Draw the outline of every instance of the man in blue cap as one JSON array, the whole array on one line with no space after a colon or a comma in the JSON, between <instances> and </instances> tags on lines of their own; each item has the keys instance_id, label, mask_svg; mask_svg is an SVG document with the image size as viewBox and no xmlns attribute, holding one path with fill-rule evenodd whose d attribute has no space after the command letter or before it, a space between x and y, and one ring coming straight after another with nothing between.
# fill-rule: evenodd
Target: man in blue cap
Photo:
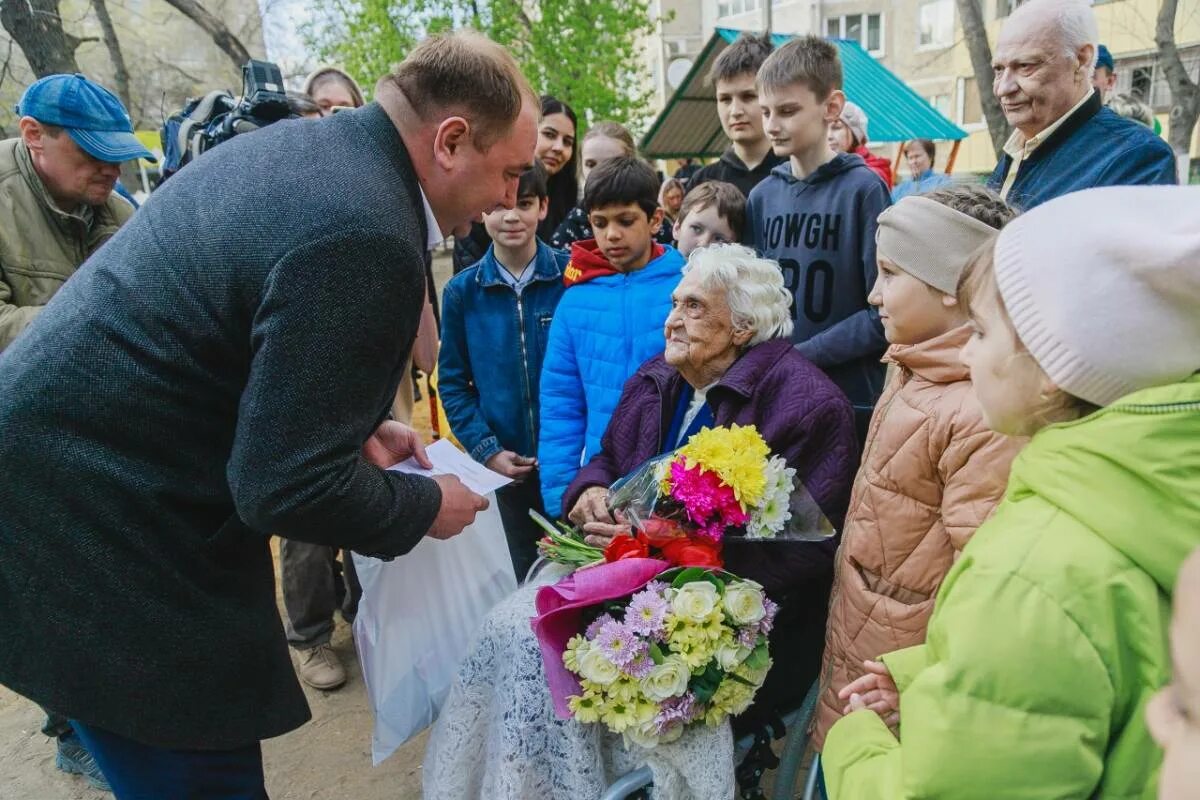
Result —
<instances>
[{"instance_id":1,"label":"man in blue cap","mask_svg":"<svg viewBox=\"0 0 1200 800\"><path fill-rule=\"evenodd\" d=\"M109 239L134 211L128 202L113 193L121 162L139 157L155 158L133 135L130 119L118 97L81 75L58 74L42 78L27 88L17 107L20 137L0 142L0 351L18 336L87 257ZM80 742L66 719L50 711L42 732L57 738L56 766L67 772L81 774L96 788L109 789L94 760Z\"/></svg>"},{"instance_id":2,"label":"man in blue cap","mask_svg":"<svg viewBox=\"0 0 1200 800\"><path fill-rule=\"evenodd\" d=\"M139 157L155 159L134 135L129 115L116 95L81 75L60 74L43 77L28 87L17 106L20 136L0 142L0 351L8 347L87 257L107 241L134 212L130 204L114 192L121 163Z\"/></svg>"},{"instance_id":3,"label":"man in blue cap","mask_svg":"<svg viewBox=\"0 0 1200 800\"><path fill-rule=\"evenodd\" d=\"M1115 90L1116 82L1115 67L1114 60L1109 50L1104 44L1099 44L1092 84L1105 104Z\"/></svg>"}]
</instances>

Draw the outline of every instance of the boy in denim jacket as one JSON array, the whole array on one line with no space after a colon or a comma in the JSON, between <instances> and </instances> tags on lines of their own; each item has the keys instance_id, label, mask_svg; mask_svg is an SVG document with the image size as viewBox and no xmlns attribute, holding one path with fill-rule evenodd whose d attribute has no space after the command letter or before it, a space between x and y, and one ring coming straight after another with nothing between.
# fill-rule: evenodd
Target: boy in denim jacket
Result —
<instances>
[{"instance_id":1,"label":"boy in denim jacket","mask_svg":"<svg viewBox=\"0 0 1200 800\"><path fill-rule=\"evenodd\" d=\"M496 493L516 578L522 580L537 556L536 544L541 532L528 515L531 508L543 513L537 470L539 380L552 316L564 292L563 273L568 254L552 249L536 237L537 224L547 215L547 175L537 162L520 178L516 207L484 214L484 224L493 241L482 259L452 278L444 289L439 367L439 394L453 433L474 459L515 481Z\"/></svg>"}]
</instances>

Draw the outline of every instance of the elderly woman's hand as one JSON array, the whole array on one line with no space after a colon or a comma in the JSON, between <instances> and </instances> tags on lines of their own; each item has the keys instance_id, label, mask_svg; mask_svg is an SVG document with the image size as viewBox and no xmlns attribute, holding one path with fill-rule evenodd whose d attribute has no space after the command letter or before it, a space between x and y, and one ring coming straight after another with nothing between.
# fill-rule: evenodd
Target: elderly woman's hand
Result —
<instances>
[{"instance_id":1,"label":"elderly woman's hand","mask_svg":"<svg viewBox=\"0 0 1200 800\"><path fill-rule=\"evenodd\" d=\"M619 534L630 532L630 527L619 511L615 514L610 511L607 505L609 491L606 487L596 486L586 489L568 515L569 520L583 529L586 543L599 547L606 547L613 537Z\"/></svg>"}]
</instances>

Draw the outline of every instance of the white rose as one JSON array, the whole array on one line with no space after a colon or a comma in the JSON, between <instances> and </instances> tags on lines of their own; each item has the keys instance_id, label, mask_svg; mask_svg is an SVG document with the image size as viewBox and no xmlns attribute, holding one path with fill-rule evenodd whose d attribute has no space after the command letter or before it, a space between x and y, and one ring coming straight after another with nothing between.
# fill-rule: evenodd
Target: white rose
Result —
<instances>
[{"instance_id":1,"label":"white rose","mask_svg":"<svg viewBox=\"0 0 1200 800\"><path fill-rule=\"evenodd\" d=\"M718 664L724 671L729 672L733 670L745 660L749 655L751 651L747 648L741 647L735 642L722 642L717 649L715 655Z\"/></svg>"},{"instance_id":2,"label":"white rose","mask_svg":"<svg viewBox=\"0 0 1200 800\"><path fill-rule=\"evenodd\" d=\"M716 586L705 579L688 583L676 591L672 600L672 609L674 614L685 621L696 622L703 622L718 605L720 599Z\"/></svg>"},{"instance_id":3,"label":"white rose","mask_svg":"<svg viewBox=\"0 0 1200 800\"><path fill-rule=\"evenodd\" d=\"M644 695L649 699L655 702L660 702L669 698L682 695L687 689L691 674L689 667L682 659L676 656L669 656L660 664L655 666L647 676L641 680L641 688Z\"/></svg>"},{"instance_id":4,"label":"white rose","mask_svg":"<svg viewBox=\"0 0 1200 800\"><path fill-rule=\"evenodd\" d=\"M585 680L601 686L606 686L614 682L619 676L619 669L598 649L589 649L579 660L579 674Z\"/></svg>"},{"instance_id":5,"label":"white rose","mask_svg":"<svg viewBox=\"0 0 1200 800\"><path fill-rule=\"evenodd\" d=\"M655 723L651 722L636 726L632 726L626 729L623 733L626 749L632 744L645 749L654 749L660 742Z\"/></svg>"},{"instance_id":6,"label":"white rose","mask_svg":"<svg viewBox=\"0 0 1200 800\"><path fill-rule=\"evenodd\" d=\"M759 622L765 615L764 597L760 589L746 582L737 582L729 584L726 588L723 600L724 611L735 625L747 625Z\"/></svg>"}]
</instances>

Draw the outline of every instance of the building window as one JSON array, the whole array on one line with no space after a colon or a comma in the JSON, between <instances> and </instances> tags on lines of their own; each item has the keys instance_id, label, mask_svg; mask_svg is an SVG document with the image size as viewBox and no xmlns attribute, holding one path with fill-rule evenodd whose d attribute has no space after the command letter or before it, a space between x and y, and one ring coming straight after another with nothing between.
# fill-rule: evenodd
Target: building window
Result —
<instances>
[{"instance_id":1,"label":"building window","mask_svg":"<svg viewBox=\"0 0 1200 800\"><path fill-rule=\"evenodd\" d=\"M940 113L944 116L949 119L952 113L951 104L951 94L936 94L927 98L927 101Z\"/></svg>"},{"instance_id":2,"label":"building window","mask_svg":"<svg viewBox=\"0 0 1200 800\"><path fill-rule=\"evenodd\" d=\"M759 10L762 6L762 0L721 0L717 5L718 17L735 16L741 14Z\"/></svg>"},{"instance_id":3,"label":"building window","mask_svg":"<svg viewBox=\"0 0 1200 800\"><path fill-rule=\"evenodd\" d=\"M1131 72L1130 94L1133 98L1146 103L1152 103L1151 93L1153 84L1154 65L1135 67Z\"/></svg>"},{"instance_id":4,"label":"building window","mask_svg":"<svg viewBox=\"0 0 1200 800\"><path fill-rule=\"evenodd\" d=\"M950 47L953 43L954 27L954 0L933 0L920 5L918 13L918 46L922 48L939 48Z\"/></svg>"},{"instance_id":5,"label":"building window","mask_svg":"<svg viewBox=\"0 0 1200 800\"><path fill-rule=\"evenodd\" d=\"M863 48L873 55L878 56L882 54L884 47L883 14L852 14L825 19L825 32L827 37L846 39L858 42Z\"/></svg>"},{"instance_id":6,"label":"building window","mask_svg":"<svg viewBox=\"0 0 1200 800\"><path fill-rule=\"evenodd\" d=\"M958 77L957 82L958 105L955 119L958 125L971 125L984 123L984 117L978 84L975 77Z\"/></svg>"}]
</instances>

